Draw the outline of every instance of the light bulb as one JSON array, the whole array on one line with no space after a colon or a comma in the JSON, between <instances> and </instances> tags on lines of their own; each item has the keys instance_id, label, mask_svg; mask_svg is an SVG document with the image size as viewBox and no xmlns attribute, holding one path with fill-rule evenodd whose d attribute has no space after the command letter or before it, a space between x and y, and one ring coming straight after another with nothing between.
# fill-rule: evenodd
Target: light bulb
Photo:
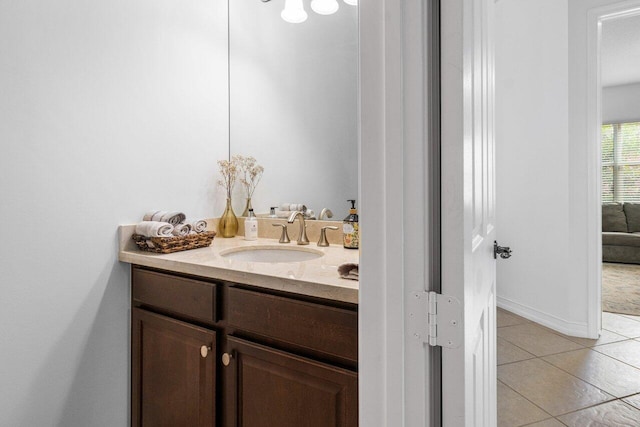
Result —
<instances>
[{"instance_id":1,"label":"light bulb","mask_svg":"<svg viewBox=\"0 0 640 427\"><path fill-rule=\"evenodd\" d=\"M301 23L307 20L308 15L304 9L302 0L285 0L285 6L281 14L282 19L290 23Z\"/></svg>"},{"instance_id":2,"label":"light bulb","mask_svg":"<svg viewBox=\"0 0 640 427\"><path fill-rule=\"evenodd\" d=\"M356 0L344 0L345 3L352 6L357 6L358 1Z\"/></svg>"},{"instance_id":3,"label":"light bulb","mask_svg":"<svg viewBox=\"0 0 640 427\"><path fill-rule=\"evenodd\" d=\"M312 10L317 13L321 15L329 15L335 13L339 8L339 3L335 0L312 0L311 5Z\"/></svg>"}]
</instances>

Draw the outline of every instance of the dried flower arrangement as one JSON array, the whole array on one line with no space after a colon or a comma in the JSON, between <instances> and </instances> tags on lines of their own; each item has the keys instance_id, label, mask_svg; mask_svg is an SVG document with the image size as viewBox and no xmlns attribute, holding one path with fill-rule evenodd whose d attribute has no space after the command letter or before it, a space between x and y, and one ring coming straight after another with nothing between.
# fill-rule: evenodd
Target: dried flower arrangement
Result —
<instances>
[{"instance_id":1,"label":"dried flower arrangement","mask_svg":"<svg viewBox=\"0 0 640 427\"><path fill-rule=\"evenodd\" d=\"M260 181L264 171L264 168L258 164L256 159L251 156L246 157L238 155L233 157L237 162L241 176L240 181L243 185L245 190L247 199L251 199L254 192Z\"/></svg>"},{"instance_id":2,"label":"dried flower arrangement","mask_svg":"<svg viewBox=\"0 0 640 427\"><path fill-rule=\"evenodd\" d=\"M235 158L238 156L234 156L231 160L218 160L219 169L222 179L218 180L218 184L223 187L224 187L226 191L227 199L231 199L231 195L237 179L238 175L238 160Z\"/></svg>"}]
</instances>

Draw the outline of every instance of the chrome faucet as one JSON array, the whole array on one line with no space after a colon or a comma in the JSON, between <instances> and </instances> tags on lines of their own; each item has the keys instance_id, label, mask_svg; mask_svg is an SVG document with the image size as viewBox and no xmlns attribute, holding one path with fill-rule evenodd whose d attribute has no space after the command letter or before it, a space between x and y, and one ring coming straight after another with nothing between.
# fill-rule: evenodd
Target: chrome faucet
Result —
<instances>
[{"instance_id":1,"label":"chrome faucet","mask_svg":"<svg viewBox=\"0 0 640 427\"><path fill-rule=\"evenodd\" d=\"M325 214L327 218L332 218L333 216L333 214L331 210L327 208L323 208L318 218L318 220L323 220L323 219L325 216Z\"/></svg>"},{"instance_id":2,"label":"chrome faucet","mask_svg":"<svg viewBox=\"0 0 640 427\"><path fill-rule=\"evenodd\" d=\"M296 217L299 217L300 221L300 230L297 242L298 245L308 245L309 241L306 232L306 226L303 212L299 211L293 211L289 217L287 222L291 224L295 222Z\"/></svg>"}]
</instances>

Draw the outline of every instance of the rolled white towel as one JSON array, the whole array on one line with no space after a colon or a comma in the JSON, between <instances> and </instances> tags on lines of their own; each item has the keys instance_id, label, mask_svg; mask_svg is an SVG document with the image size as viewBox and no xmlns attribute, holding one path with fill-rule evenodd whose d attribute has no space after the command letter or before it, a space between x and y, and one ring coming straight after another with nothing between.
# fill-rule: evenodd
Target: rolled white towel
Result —
<instances>
[{"instance_id":1,"label":"rolled white towel","mask_svg":"<svg viewBox=\"0 0 640 427\"><path fill-rule=\"evenodd\" d=\"M172 233L174 226L168 223L155 221L144 221L137 224L136 227L136 234L142 235L148 237L172 237Z\"/></svg>"},{"instance_id":2,"label":"rolled white towel","mask_svg":"<svg viewBox=\"0 0 640 427\"><path fill-rule=\"evenodd\" d=\"M307 206L303 204L297 203L284 203L279 206L281 211L297 211L306 212L307 210Z\"/></svg>"},{"instance_id":3,"label":"rolled white towel","mask_svg":"<svg viewBox=\"0 0 640 427\"><path fill-rule=\"evenodd\" d=\"M313 210L306 210L302 211L296 210L276 210L275 213L276 217L281 218L288 218L293 212L297 211L302 212L305 219L316 219L315 214Z\"/></svg>"},{"instance_id":4,"label":"rolled white towel","mask_svg":"<svg viewBox=\"0 0 640 427\"><path fill-rule=\"evenodd\" d=\"M173 225L179 224L185 219L185 215L180 212L156 211L154 212L149 212L144 216L144 220L147 221L167 222ZM150 219L146 219L150 217Z\"/></svg>"},{"instance_id":5,"label":"rolled white towel","mask_svg":"<svg viewBox=\"0 0 640 427\"><path fill-rule=\"evenodd\" d=\"M154 221L161 222L162 217L168 212L166 211L155 211L151 217L150 221ZM147 217L145 214L145 218Z\"/></svg>"},{"instance_id":6,"label":"rolled white towel","mask_svg":"<svg viewBox=\"0 0 640 427\"><path fill-rule=\"evenodd\" d=\"M200 233L206 231L207 227L207 223L205 220L199 219L184 219L181 223L190 225L192 230L198 233Z\"/></svg>"},{"instance_id":7,"label":"rolled white towel","mask_svg":"<svg viewBox=\"0 0 640 427\"><path fill-rule=\"evenodd\" d=\"M172 232L173 235L182 237L188 235L190 232L192 228L190 224L176 224Z\"/></svg>"},{"instance_id":8,"label":"rolled white towel","mask_svg":"<svg viewBox=\"0 0 640 427\"><path fill-rule=\"evenodd\" d=\"M143 218L144 221L151 221L155 220L152 218L158 213L162 211L157 210L153 210L146 213Z\"/></svg>"},{"instance_id":9,"label":"rolled white towel","mask_svg":"<svg viewBox=\"0 0 640 427\"><path fill-rule=\"evenodd\" d=\"M166 213L162 216L161 221L170 223L171 224L175 226L176 225L183 222L186 217L184 213L178 212L170 212Z\"/></svg>"}]
</instances>

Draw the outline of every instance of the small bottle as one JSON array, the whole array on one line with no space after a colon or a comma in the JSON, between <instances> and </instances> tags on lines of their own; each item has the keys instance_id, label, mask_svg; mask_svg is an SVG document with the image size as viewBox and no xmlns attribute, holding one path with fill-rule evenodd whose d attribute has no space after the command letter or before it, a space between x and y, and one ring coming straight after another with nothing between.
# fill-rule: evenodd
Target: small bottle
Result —
<instances>
[{"instance_id":1,"label":"small bottle","mask_svg":"<svg viewBox=\"0 0 640 427\"><path fill-rule=\"evenodd\" d=\"M277 216L275 212L277 208L278 207L270 207L270 213L269 217L272 218L277 218Z\"/></svg>"},{"instance_id":2,"label":"small bottle","mask_svg":"<svg viewBox=\"0 0 640 427\"><path fill-rule=\"evenodd\" d=\"M357 209L355 207L355 200L351 199L352 200L348 200L352 205L349 211L349 215L344 219L343 224L343 244L344 248L351 249L359 249L359 229Z\"/></svg>"},{"instance_id":3,"label":"small bottle","mask_svg":"<svg viewBox=\"0 0 640 427\"><path fill-rule=\"evenodd\" d=\"M258 222L253 209L249 209L249 214L245 221L244 225L245 229L245 240L257 240L258 236Z\"/></svg>"}]
</instances>

